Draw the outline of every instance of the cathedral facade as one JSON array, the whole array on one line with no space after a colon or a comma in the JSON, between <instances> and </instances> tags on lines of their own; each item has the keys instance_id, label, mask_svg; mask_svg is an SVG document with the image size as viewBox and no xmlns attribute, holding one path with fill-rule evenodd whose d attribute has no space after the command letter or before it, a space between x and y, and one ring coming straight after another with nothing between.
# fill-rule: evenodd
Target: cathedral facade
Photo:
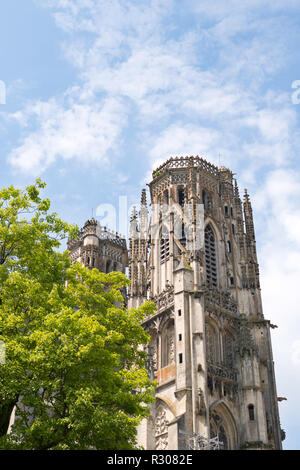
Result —
<instances>
[{"instance_id":1,"label":"cathedral facade","mask_svg":"<svg viewBox=\"0 0 300 470\"><path fill-rule=\"evenodd\" d=\"M138 430L138 442L144 449L171 450L194 448L210 448L214 445L224 449L281 449L282 432L280 427L270 332L273 325L263 315L252 208L247 190L241 200L237 183L231 171L223 167L217 167L198 157L171 158L153 172L153 178L149 185L151 200L151 215L148 210L145 190L143 190L141 209L133 212L131 220L129 256L129 272L131 283L128 299L129 307L139 307L146 299L154 301L157 307L155 314L144 321L144 327L151 337L148 352L149 375L158 383L149 419L143 421ZM186 223L185 208L188 208L189 217ZM200 213L202 224L197 221Z\"/></svg>"}]
</instances>

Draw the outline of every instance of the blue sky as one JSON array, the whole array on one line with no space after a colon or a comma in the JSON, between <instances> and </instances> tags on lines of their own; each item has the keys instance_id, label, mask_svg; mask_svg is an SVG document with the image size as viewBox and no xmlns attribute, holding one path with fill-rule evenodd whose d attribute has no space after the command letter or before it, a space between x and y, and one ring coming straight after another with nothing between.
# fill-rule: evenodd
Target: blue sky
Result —
<instances>
[{"instance_id":1,"label":"blue sky","mask_svg":"<svg viewBox=\"0 0 300 470\"><path fill-rule=\"evenodd\" d=\"M291 85L300 78L300 0L144 0L11 0L0 5L0 79L6 88L6 104L0 104L1 187L11 184L22 187L40 175L47 183L47 195L51 198L54 209L65 219L81 226L102 203L117 205L119 196L127 195L130 205L138 200L141 189L149 179L151 170L171 155L200 155L217 164L228 166L237 176L241 189L247 187L253 202L265 316L280 327L272 332L278 394L289 399L280 403L281 424L287 433L285 449L300 449L300 410L298 398L300 387L300 341L299 322L300 288L300 138L299 127L300 105L296 88Z\"/></svg>"}]
</instances>

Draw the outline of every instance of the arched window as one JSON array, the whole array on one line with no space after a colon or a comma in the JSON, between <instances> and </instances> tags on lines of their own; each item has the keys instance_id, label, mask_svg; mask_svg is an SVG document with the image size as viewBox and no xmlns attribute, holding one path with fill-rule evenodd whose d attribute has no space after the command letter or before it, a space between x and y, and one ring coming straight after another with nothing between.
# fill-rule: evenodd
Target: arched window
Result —
<instances>
[{"instance_id":1,"label":"arched window","mask_svg":"<svg viewBox=\"0 0 300 470\"><path fill-rule=\"evenodd\" d=\"M168 190L165 190L164 193L164 204L168 205L169 203L169 194Z\"/></svg>"},{"instance_id":2,"label":"arched window","mask_svg":"<svg viewBox=\"0 0 300 470\"><path fill-rule=\"evenodd\" d=\"M110 273L111 271L111 262L109 259L106 263L106 273Z\"/></svg>"},{"instance_id":3,"label":"arched window","mask_svg":"<svg viewBox=\"0 0 300 470\"><path fill-rule=\"evenodd\" d=\"M166 261L169 257L169 233L166 227L163 225L161 230L160 233L160 260L162 263Z\"/></svg>"},{"instance_id":4,"label":"arched window","mask_svg":"<svg viewBox=\"0 0 300 470\"><path fill-rule=\"evenodd\" d=\"M205 329L206 341L206 345L207 361L211 363L216 364L219 362L219 343L216 329L211 325L210 324L206 324Z\"/></svg>"},{"instance_id":5,"label":"arched window","mask_svg":"<svg viewBox=\"0 0 300 470\"><path fill-rule=\"evenodd\" d=\"M205 250L206 272L206 277L207 283L217 288L217 275L216 254L215 237L212 229L209 223L205 229Z\"/></svg>"},{"instance_id":6,"label":"arched window","mask_svg":"<svg viewBox=\"0 0 300 470\"><path fill-rule=\"evenodd\" d=\"M183 207L184 206L185 196L184 190L183 188L179 188L178 191L178 204Z\"/></svg>"},{"instance_id":7,"label":"arched window","mask_svg":"<svg viewBox=\"0 0 300 470\"><path fill-rule=\"evenodd\" d=\"M218 437L221 447L222 450L228 450L229 448L229 444L228 439L223 420L216 412L213 412L211 416L210 423L210 437L213 438Z\"/></svg>"},{"instance_id":8,"label":"arched window","mask_svg":"<svg viewBox=\"0 0 300 470\"><path fill-rule=\"evenodd\" d=\"M232 368L234 364L234 350L233 337L229 331L225 331L224 335L223 336L223 359L226 366Z\"/></svg>"},{"instance_id":9,"label":"arched window","mask_svg":"<svg viewBox=\"0 0 300 470\"><path fill-rule=\"evenodd\" d=\"M255 417L254 412L254 406L253 404L249 404L248 407L249 419L250 421L254 421Z\"/></svg>"}]
</instances>

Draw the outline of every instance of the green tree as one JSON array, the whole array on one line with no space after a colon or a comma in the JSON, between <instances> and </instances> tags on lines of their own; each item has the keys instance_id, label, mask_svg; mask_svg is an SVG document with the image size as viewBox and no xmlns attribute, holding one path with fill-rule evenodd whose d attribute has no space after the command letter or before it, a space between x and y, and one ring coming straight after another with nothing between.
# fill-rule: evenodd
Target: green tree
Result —
<instances>
[{"instance_id":1,"label":"green tree","mask_svg":"<svg viewBox=\"0 0 300 470\"><path fill-rule=\"evenodd\" d=\"M148 302L139 309L126 310L121 292L130 282L120 273L106 274L87 269L77 263L72 266L67 252L61 253L57 251L62 239L76 234L77 228L60 220L57 215L49 213L50 201L40 199L40 191L45 185L38 180L24 191L11 187L0 191L0 340L6 345L6 363L0 365L0 449L129 449L136 446L136 426L148 413L148 405L152 400L154 386L148 378L145 366L146 355L141 346L146 345L149 339L141 325L144 316L153 313L154 305ZM11 432L7 434L9 419L14 408L16 416Z\"/></svg>"}]
</instances>

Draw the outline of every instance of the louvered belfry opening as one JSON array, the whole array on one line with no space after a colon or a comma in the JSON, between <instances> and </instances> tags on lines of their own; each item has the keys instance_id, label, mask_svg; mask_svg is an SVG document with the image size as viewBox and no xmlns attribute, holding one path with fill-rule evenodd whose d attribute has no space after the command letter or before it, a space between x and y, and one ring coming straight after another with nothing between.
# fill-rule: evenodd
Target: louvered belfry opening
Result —
<instances>
[{"instance_id":1,"label":"louvered belfry opening","mask_svg":"<svg viewBox=\"0 0 300 470\"><path fill-rule=\"evenodd\" d=\"M164 225L161 230L160 237L160 259L161 263L165 262L169 257L170 244L169 243L169 233L166 227Z\"/></svg>"},{"instance_id":2,"label":"louvered belfry opening","mask_svg":"<svg viewBox=\"0 0 300 470\"><path fill-rule=\"evenodd\" d=\"M206 271L206 277L207 283L217 288L217 276L216 253L216 249L215 238L214 233L209 223L205 229L205 249Z\"/></svg>"}]
</instances>

